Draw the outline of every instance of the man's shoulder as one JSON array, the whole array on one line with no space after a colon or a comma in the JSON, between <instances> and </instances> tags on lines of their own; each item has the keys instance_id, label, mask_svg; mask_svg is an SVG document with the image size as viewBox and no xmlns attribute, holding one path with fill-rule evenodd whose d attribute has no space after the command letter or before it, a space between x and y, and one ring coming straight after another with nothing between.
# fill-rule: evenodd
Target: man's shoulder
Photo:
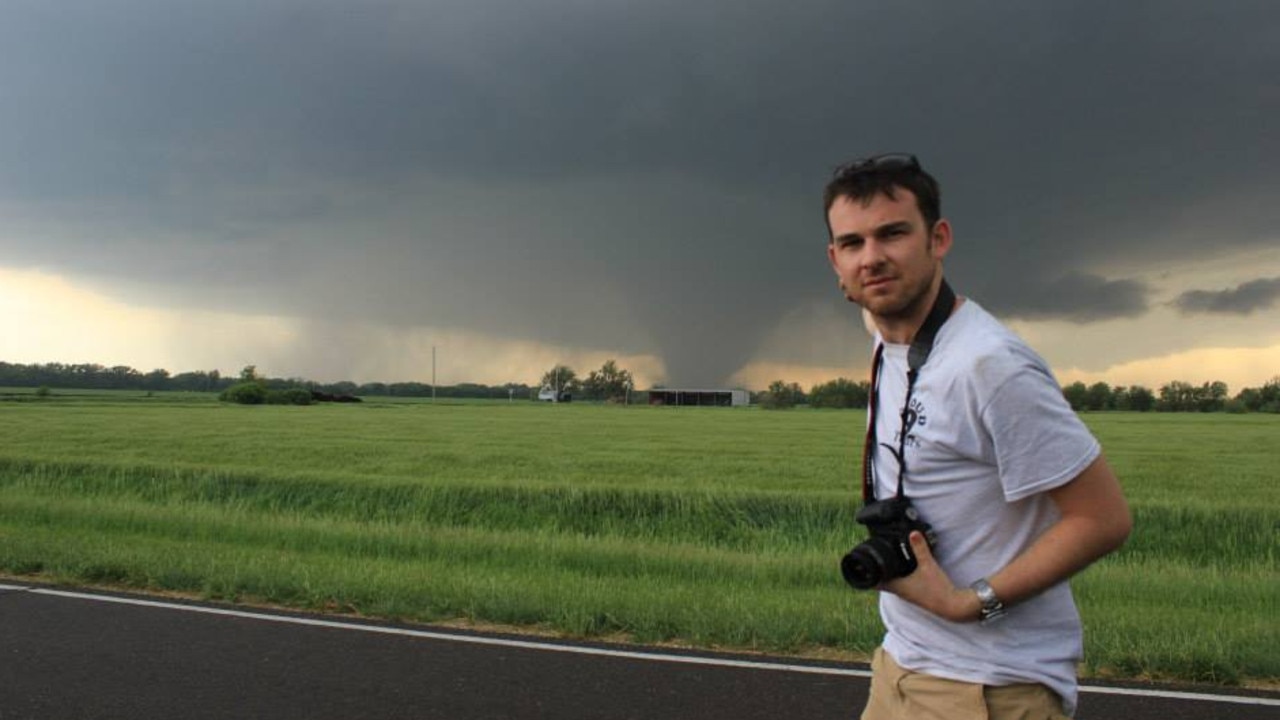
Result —
<instances>
[{"instance_id":1,"label":"man's shoulder","mask_svg":"<svg viewBox=\"0 0 1280 720\"><path fill-rule=\"evenodd\" d=\"M966 358L978 363L985 358L1021 355L1030 352L1034 355L1029 346L1012 330L975 301L967 298L944 328L945 335L940 338L962 360Z\"/></svg>"},{"instance_id":2,"label":"man's shoulder","mask_svg":"<svg viewBox=\"0 0 1280 720\"><path fill-rule=\"evenodd\" d=\"M967 298L953 317L956 322L940 340L944 341L945 354L954 371L987 388L996 388L1015 374L1031 371L1040 374L1048 373L1047 364L1021 337L973 300Z\"/></svg>"}]
</instances>

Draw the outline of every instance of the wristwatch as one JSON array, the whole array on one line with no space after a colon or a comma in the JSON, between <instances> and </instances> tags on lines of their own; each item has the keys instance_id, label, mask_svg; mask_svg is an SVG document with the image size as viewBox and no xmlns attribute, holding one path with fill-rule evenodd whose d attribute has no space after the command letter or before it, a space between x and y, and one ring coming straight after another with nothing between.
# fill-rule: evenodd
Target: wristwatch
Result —
<instances>
[{"instance_id":1,"label":"wristwatch","mask_svg":"<svg viewBox=\"0 0 1280 720\"><path fill-rule=\"evenodd\" d=\"M1006 614L1006 609L987 580L983 578L971 583L970 588L974 590L980 602L980 623L985 624L995 622Z\"/></svg>"}]
</instances>

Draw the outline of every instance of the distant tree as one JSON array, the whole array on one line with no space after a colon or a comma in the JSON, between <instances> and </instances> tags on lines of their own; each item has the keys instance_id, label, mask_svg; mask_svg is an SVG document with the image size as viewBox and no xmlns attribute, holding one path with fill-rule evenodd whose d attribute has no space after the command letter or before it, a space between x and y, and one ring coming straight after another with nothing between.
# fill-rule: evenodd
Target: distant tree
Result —
<instances>
[{"instance_id":1,"label":"distant tree","mask_svg":"<svg viewBox=\"0 0 1280 720\"><path fill-rule=\"evenodd\" d=\"M257 373L256 365L246 365L240 372L238 381L224 389L219 395L219 401L243 404L265 404L268 400L268 380Z\"/></svg>"},{"instance_id":2,"label":"distant tree","mask_svg":"<svg viewBox=\"0 0 1280 720\"><path fill-rule=\"evenodd\" d=\"M1167 412L1185 412L1195 409L1197 392L1195 387L1183 381L1172 381L1162 386L1159 390L1159 398L1156 404L1156 410Z\"/></svg>"},{"instance_id":3,"label":"distant tree","mask_svg":"<svg viewBox=\"0 0 1280 720\"><path fill-rule=\"evenodd\" d=\"M355 382L345 380L332 383L316 385L314 389L333 395L355 395L359 389Z\"/></svg>"},{"instance_id":4,"label":"distant tree","mask_svg":"<svg viewBox=\"0 0 1280 720\"><path fill-rule=\"evenodd\" d=\"M155 391L168 389L170 379L170 375L168 371L163 369L156 369L144 375L142 379L144 389Z\"/></svg>"},{"instance_id":5,"label":"distant tree","mask_svg":"<svg viewBox=\"0 0 1280 720\"><path fill-rule=\"evenodd\" d=\"M217 370L209 372L200 371L179 373L170 378L168 382L169 389L185 391L210 392L218 389L221 378Z\"/></svg>"},{"instance_id":6,"label":"distant tree","mask_svg":"<svg viewBox=\"0 0 1280 720\"><path fill-rule=\"evenodd\" d=\"M1261 405L1259 409L1264 412L1280 413L1280 376L1276 376L1267 382L1260 388L1259 393L1261 400Z\"/></svg>"},{"instance_id":7,"label":"distant tree","mask_svg":"<svg viewBox=\"0 0 1280 720\"><path fill-rule=\"evenodd\" d=\"M1205 382L1199 387L1180 381L1173 381L1161 387L1159 399L1156 403L1156 410L1175 412L1216 412L1224 409L1228 398L1228 386L1222 381Z\"/></svg>"},{"instance_id":8,"label":"distant tree","mask_svg":"<svg viewBox=\"0 0 1280 720\"><path fill-rule=\"evenodd\" d=\"M460 398L488 398L493 397L492 390L489 386L483 384L471 383L462 383L452 386L441 386L437 388L437 396L441 397Z\"/></svg>"},{"instance_id":9,"label":"distant tree","mask_svg":"<svg viewBox=\"0 0 1280 720\"><path fill-rule=\"evenodd\" d=\"M801 386L797 383L793 382L788 385L788 388L797 404L808 404L808 397Z\"/></svg>"},{"instance_id":10,"label":"distant tree","mask_svg":"<svg viewBox=\"0 0 1280 720\"><path fill-rule=\"evenodd\" d=\"M107 371L107 386L111 389L129 389L138 388L142 383L142 374L133 368L128 366L121 365L114 366Z\"/></svg>"},{"instance_id":11,"label":"distant tree","mask_svg":"<svg viewBox=\"0 0 1280 720\"><path fill-rule=\"evenodd\" d=\"M314 402L311 390L301 387L292 387L283 389L267 390L265 397L265 404L291 405L310 405Z\"/></svg>"},{"instance_id":12,"label":"distant tree","mask_svg":"<svg viewBox=\"0 0 1280 720\"><path fill-rule=\"evenodd\" d=\"M826 383L815 385L811 390L808 397L808 403L811 407L820 408L867 408L869 392L869 385L866 381L855 382L846 378L838 378Z\"/></svg>"},{"instance_id":13,"label":"distant tree","mask_svg":"<svg viewBox=\"0 0 1280 720\"><path fill-rule=\"evenodd\" d=\"M558 364L542 376L541 386L549 386L560 392L566 392L577 395L581 390L581 383L573 369L563 365Z\"/></svg>"},{"instance_id":14,"label":"distant tree","mask_svg":"<svg viewBox=\"0 0 1280 720\"><path fill-rule=\"evenodd\" d=\"M388 389L390 396L403 397L431 397L431 385L417 382L397 382L389 384Z\"/></svg>"},{"instance_id":15,"label":"distant tree","mask_svg":"<svg viewBox=\"0 0 1280 720\"><path fill-rule=\"evenodd\" d=\"M1204 383L1198 390L1196 401L1196 409L1202 412L1215 412L1223 410L1228 396L1228 387L1224 382L1218 381Z\"/></svg>"},{"instance_id":16,"label":"distant tree","mask_svg":"<svg viewBox=\"0 0 1280 720\"><path fill-rule=\"evenodd\" d=\"M1099 411L1112 409L1113 405L1112 391L1110 386L1104 382L1098 382L1088 387L1085 397L1085 405L1088 410L1095 411Z\"/></svg>"},{"instance_id":17,"label":"distant tree","mask_svg":"<svg viewBox=\"0 0 1280 720\"><path fill-rule=\"evenodd\" d=\"M1256 388L1243 388L1233 400L1242 411L1249 412L1256 412L1260 410L1262 404L1260 391Z\"/></svg>"},{"instance_id":18,"label":"distant tree","mask_svg":"<svg viewBox=\"0 0 1280 720\"><path fill-rule=\"evenodd\" d=\"M1140 412L1148 412L1154 409L1156 402L1155 394L1148 388L1141 386L1132 386L1126 393L1127 409Z\"/></svg>"},{"instance_id":19,"label":"distant tree","mask_svg":"<svg viewBox=\"0 0 1280 720\"><path fill-rule=\"evenodd\" d=\"M760 396L759 403L765 409L788 409L793 407L804 400L804 394L798 383L787 383L781 380L775 380L769 386L768 390Z\"/></svg>"},{"instance_id":20,"label":"distant tree","mask_svg":"<svg viewBox=\"0 0 1280 720\"><path fill-rule=\"evenodd\" d=\"M262 404L266 402L268 392L264 385L255 381L249 381L235 384L222 391L219 396L220 401L242 404Z\"/></svg>"},{"instance_id":21,"label":"distant tree","mask_svg":"<svg viewBox=\"0 0 1280 720\"><path fill-rule=\"evenodd\" d=\"M1128 392L1128 388L1121 385L1117 385L1112 388L1111 397L1111 409L1121 411L1130 410Z\"/></svg>"},{"instance_id":22,"label":"distant tree","mask_svg":"<svg viewBox=\"0 0 1280 720\"><path fill-rule=\"evenodd\" d=\"M1063 394L1073 410L1078 411L1086 409L1088 404L1088 389L1083 382L1078 381L1063 388Z\"/></svg>"},{"instance_id":23,"label":"distant tree","mask_svg":"<svg viewBox=\"0 0 1280 720\"><path fill-rule=\"evenodd\" d=\"M1249 412L1249 411L1244 402L1241 400L1239 394L1235 398L1231 398L1226 401L1223 408L1225 412L1233 414L1243 414Z\"/></svg>"},{"instance_id":24,"label":"distant tree","mask_svg":"<svg viewBox=\"0 0 1280 720\"><path fill-rule=\"evenodd\" d=\"M1235 398L1241 407L1250 412L1261 412L1280 413L1280 375L1268 381L1258 388L1244 388Z\"/></svg>"},{"instance_id":25,"label":"distant tree","mask_svg":"<svg viewBox=\"0 0 1280 720\"><path fill-rule=\"evenodd\" d=\"M610 401L624 400L634 388L634 383L631 373L624 369L619 369L615 361L611 359L605 362L599 370L591 371L586 379L582 384L584 392L588 398Z\"/></svg>"}]
</instances>

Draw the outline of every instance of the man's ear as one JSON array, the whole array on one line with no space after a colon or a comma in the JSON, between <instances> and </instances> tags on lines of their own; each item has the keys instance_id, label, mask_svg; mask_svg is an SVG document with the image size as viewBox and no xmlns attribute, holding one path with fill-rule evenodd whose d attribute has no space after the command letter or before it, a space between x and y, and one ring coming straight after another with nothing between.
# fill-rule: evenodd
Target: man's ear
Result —
<instances>
[{"instance_id":1,"label":"man's ear","mask_svg":"<svg viewBox=\"0 0 1280 720\"><path fill-rule=\"evenodd\" d=\"M945 256L952 246L952 230L948 220L944 219L939 219L934 225L930 234L930 245L932 252L935 257L940 259Z\"/></svg>"}]
</instances>

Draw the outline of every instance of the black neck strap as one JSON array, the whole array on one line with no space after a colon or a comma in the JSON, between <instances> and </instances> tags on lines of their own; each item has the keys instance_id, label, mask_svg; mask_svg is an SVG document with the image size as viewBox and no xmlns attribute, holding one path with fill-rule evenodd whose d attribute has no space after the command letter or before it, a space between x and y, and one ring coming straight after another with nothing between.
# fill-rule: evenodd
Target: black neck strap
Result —
<instances>
[{"instance_id":1,"label":"black neck strap","mask_svg":"<svg viewBox=\"0 0 1280 720\"><path fill-rule=\"evenodd\" d=\"M905 451L911 398L919 371L930 355L937 333L949 317L954 308L956 296L944 278L931 310L924 322L915 334L908 353L908 382L906 396L901 413L902 424L898 439L898 447L886 446L894 453L899 464L899 473L897 496L902 498L907 469ZM877 345L873 358L869 398L869 416L863 456L863 498L865 503L874 500L874 476L872 459L877 446L876 429L878 407L879 377L883 361L884 343Z\"/></svg>"}]
</instances>

